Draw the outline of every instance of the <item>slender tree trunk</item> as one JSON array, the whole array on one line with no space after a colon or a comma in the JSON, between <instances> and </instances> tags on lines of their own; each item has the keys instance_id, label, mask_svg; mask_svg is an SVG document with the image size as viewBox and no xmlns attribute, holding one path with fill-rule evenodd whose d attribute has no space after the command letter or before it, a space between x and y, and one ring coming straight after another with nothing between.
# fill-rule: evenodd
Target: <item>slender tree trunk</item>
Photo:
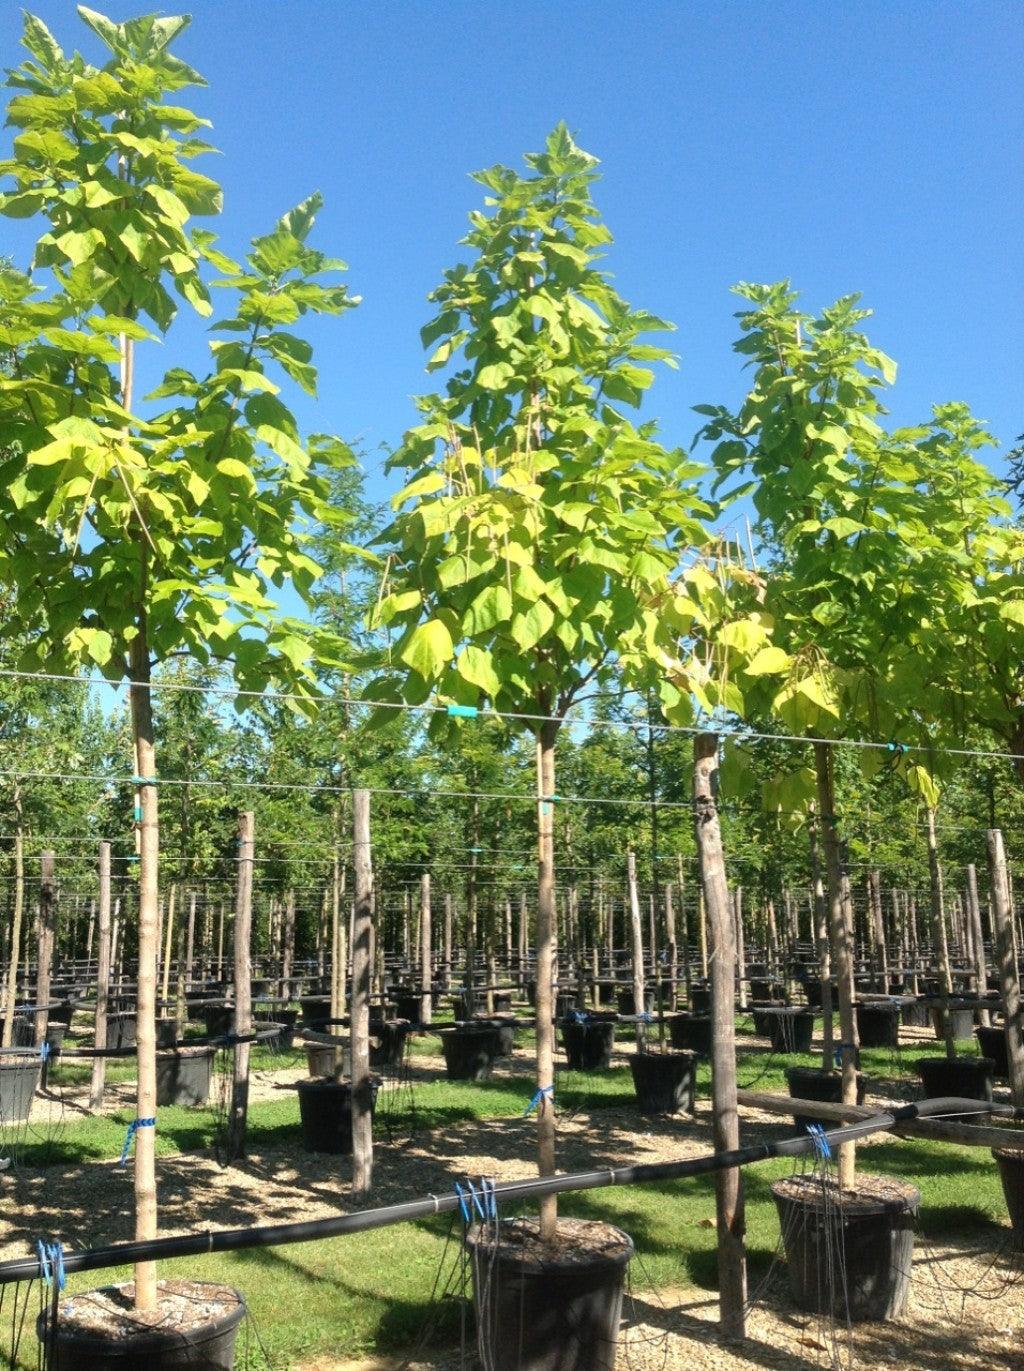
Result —
<instances>
[{"instance_id":1,"label":"slender tree trunk","mask_svg":"<svg viewBox=\"0 0 1024 1371\"><path fill-rule=\"evenodd\" d=\"M353 1166L352 1193L357 1196L368 1195L372 1186L373 1152L371 1103L372 1099L369 1053L369 1022L372 958L371 945L373 900L373 880L370 825L370 794L366 789L353 792L353 857L355 890L352 950L351 1026L352 1118Z\"/></svg>"},{"instance_id":2,"label":"slender tree trunk","mask_svg":"<svg viewBox=\"0 0 1024 1371\"><path fill-rule=\"evenodd\" d=\"M646 1044L645 1026L641 1018L646 1013L643 933L636 873L636 853L631 849L627 853L627 886L632 946L632 958L634 1010L638 1018L634 1028L637 1052L644 1052Z\"/></svg>"},{"instance_id":3,"label":"slender tree trunk","mask_svg":"<svg viewBox=\"0 0 1024 1371\"><path fill-rule=\"evenodd\" d=\"M739 1009L745 1011L747 1006L746 960L743 921L743 888L738 886L734 889L732 901L735 927L734 947L735 951L735 973L737 984Z\"/></svg>"},{"instance_id":4,"label":"slender tree trunk","mask_svg":"<svg viewBox=\"0 0 1024 1371\"><path fill-rule=\"evenodd\" d=\"M718 736L706 733L696 736L694 748L694 818L703 894L712 928L714 954L712 968L712 1084L714 1144L716 1152L737 1149L740 1141L736 1088L736 1066L734 1024L734 949L733 924L716 796L718 773ZM735 1167L715 1172L717 1225L720 1322L725 1336L738 1339L745 1338L745 1309L747 1296L743 1178L741 1168Z\"/></svg>"},{"instance_id":5,"label":"slender tree trunk","mask_svg":"<svg viewBox=\"0 0 1024 1371\"><path fill-rule=\"evenodd\" d=\"M130 694L138 781L139 839L138 976L136 1044L137 1050L137 1120L156 1119L156 1008L159 906L159 817L156 762L150 681L150 666L145 614L142 610L137 634L132 644ZM154 1125L138 1127L134 1141L135 1240L148 1241L157 1237L158 1224ZM141 1312L154 1309L157 1301L156 1264L142 1261L135 1266L135 1308ZM143 577L140 605L147 599L145 550L141 550Z\"/></svg>"},{"instance_id":6,"label":"slender tree trunk","mask_svg":"<svg viewBox=\"0 0 1024 1371\"><path fill-rule=\"evenodd\" d=\"M55 853L49 849L41 853L40 864L39 931L37 941L35 1044L38 1048L46 1040L48 1025L51 981L56 935L56 896L54 874Z\"/></svg>"},{"instance_id":7,"label":"slender tree trunk","mask_svg":"<svg viewBox=\"0 0 1024 1371\"><path fill-rule=\"evenodd\" d=\"M1013 949L1012 920L1008 872L1001 830L993 829L986 832L993 916L997 934L995 953L999 973L1004 1014L1010 1089L1014 1106L1024 1107L1024 1042L1022 1038L1021 1001L1017 962Z\"/></svg>"},{"instance_id":8,"label":"slender tree trunk","mask_svg":"<svg viewBox=\"0 0 1024 1371\"><path fill-rule=\"evenodd\" d=\"M14 789L15 826L14 845L14 884L9 966L8 964L5 1006L0 1046L10 1047L12 1043L15 1004L17 999L24 904L24 848L22 828L22 807L20 786L16 782Z\"/></svg>"},{"instance_id":9,"label":"slender tree trunk","mask_svg":"<svg viewBox=\"0 0 1024 1371\"><path fill-rule=\"evenodd\" d=\"M933 952L940 975L940 990L943 1003L941 1010L943 1033L947 1058L953 1060L956 1054L956 1049L952 1016L948 1008L953 986L946 931L942 869L939 861L934 808L927 807L927 837L930 883L931 917Z\"/></svg>"},{"instance_id":10,"label":"slender tree trunk","mask_svg":"<svg viewBox=\"0 0 1024 1371\"><path fill-rule=\"evenodd\" d=\"M252 899L254 864L254 812L246 811L238 814L238 848L236 902L233 935L234 988L234 1032L237 1039L252 1033L251 964ZM251 1042L235 1042L233 1049L232 1090L228 1124L227 1156L234 1161L245 1155Z\"/></svg>"},{"instance_id":11,"label":"slender tree trunk","mask_svg":"<svg viewBox=\"0 0 1024 1371\"><path fill-rule=\"evenodd\" d=\"M424 872L421 877L420 904L420 921L421 999L420 1017L421 1023L429 1025L432 1019L432 929L431 906L431 879L429 873Z\"/></svg>"},{"instance_id":12,"label":"slender tree trunk","mask_svg":"<svg viewBox=\"0 0 1024 1371\"><path fill-rule=\"evenodd\" d=\"M809 839L812 881L813 923L818 955L823 1025L822 1070L831 1072L834 1058L833 1039L833 1012L829 934L824 886L822 881L818 847L818 832L816 808L812 803L810 808Z\"/></svg>"},{"instance_id":13,"label":"slender tree trunk","mask_svg":"<svg viewBox=\"0 0 1024 1371\"><path fill-rule=\"evenodd\" d=\"M666 935L669 964L670 990L669 995L669 1007L672 1012L676 1011L678 1000L678 948L676 938L676 923L673 886L669 881L664 888L664 900Z\"/></svg>"},{"instance_id":14,"label":"slender tree trunk","mask_svg":"<svg viewBox=\"0 0 1024 1371\"><path fill-rule=\"evenodd\" d=\"M988 979L976 869L973 864L968 864L966 869L967 891L967 913L972 933L976 988L978 996L984 997L987 991ZM984 1026L991 1026L991 1015L987 1009L981 1009L978 1021Z\"/></svg>"},{"instance_id":15,"label":"slender tree trunk","mask_svg":"<svg viewBox=\"0 0 1024 1371\"><path fill-rule=\"evenodd\" d=\"M189 889L189 905L186 952L185 957L185 969L184 986L186 993L192 989L195 948L195 932L197 901L195 887Z\"/></svg>"},{"instance_id":16,"label":"slender tree trunk","mask_svg":"<svg viewBox=\"0 0 1024 1371\"><path fill-rule=\"evenodd\" d=\"M99 843L98 866L97 970L94 1045L100 1051L106 1050L107 1020L111 959L111 871L110 842ZM91 1078L89 1106L92 1111L100 1110L103 1102L106 1058L99 1056L93 1060Z\"/></svg>"},{"instance_id":17,"label":"slender tree trunk","mask_svg":"<svg viewBox=\"0 0 1024 1371\"><path fill-rule=\"evenodd\" d=\"M537 742L538 887L536 969L536 1084L539 1096L536 1112L537 1125L538 1172L541 1177L555 1174L554 1035L552 985L555 969L554 963L555 899L553 802L549 797L556 795L555 752L558 723L548 719L540 726ZM557 1197L545 1195L540 1202L540 1233L542 1241L549 1243L555 1240L557 1224ZM546 702L539 712L547 714Z\"/></svg>"},{"instance_id":18,"label":"slender tree trunk","mask_svg":"<svg viewBox=\"0 0 1024 1371\"><path fill-rule=\"evenodd\" d=\"M836 968L839 1004L840 1036L839 1052L842 1075L842 1103L855 1105L857 1098L857 1063L859 1040L855 1012L853 933L843 895L843 880L835 803L832 749L825 743L815 742L814 747L818 806L821 818L832 954ZM841 1189L853 1190L855 1174L855 1143L846 1143L839 1148L838 1180Z\"/></svg>"}]
</instances>

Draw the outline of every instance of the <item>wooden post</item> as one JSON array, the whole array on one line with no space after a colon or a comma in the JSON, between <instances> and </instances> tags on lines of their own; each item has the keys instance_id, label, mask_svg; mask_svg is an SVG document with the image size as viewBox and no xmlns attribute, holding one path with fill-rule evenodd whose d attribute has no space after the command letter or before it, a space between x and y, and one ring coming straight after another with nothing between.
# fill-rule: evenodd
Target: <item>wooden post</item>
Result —
<instances>
[{"instance_id":1,"label":"wooden post","mask_svg":"<svg viewBox=\"0 0 1024 1371\"><path fill-rule=\"evenodd\" d=\"M555 779L555 747L558 723L547 719L539 728L536 749L537 832L538 838L538 892L536 938L536 1084L538 1099L536 1111L538 1172L541 1177L553 1175L555 1170L554 1032L552 990L555 971L555 939L556 919L555 896L553 796L557 795ZM554 1243L557 1230L557 1199L554 1195L542 1197L539 1208L540 1236L544 1243Z\"/></svg>"},{"instance_id":2,"label":"wooden post","mask_svg":"<svg viewBox=\"0 0 1024 1371\"><path fill-rule=\"evenodd\" d=\"M631 932L634 1011L638 1017L635 1027L636 1052L644 1052L646 1043L645 1027L642 1017L646 1011L643 932L636 872L636 858L633 849L627 851L627 890Z\"/></svg>"},{"instance_id":3,"label":"wooden post","mask_svg":"<svg viewBox=\"0 0 1024 1371\"><path fill-rule=\"evenodd\" d=\"M869 911L880 981L879 989L884 995L889 993L889 971L887 942L884 924L881 885L881 876L879 870L872 870L868 876Z\"/></svg>"},{"instance_id":4,"label":"wooden post","mask_svg":"<svg viewBox=\"0 0 1024 1371\"><path fill-rule=\"evenodd\" d=\"M1004 1014L1010 1089L1014 1105L1024 1108L1024 1042L1022 1038L1020 987L1012 933L1012 918L1008 872L1001 830L993 829L986 832L993 916L996 932L995 954L1000 978Z\"/></svg>"},{"instance_id":5,"label":"wooden post","mask_svg":"<svg viewBox=\"0 0 1024 1371\"><path fill-rule=\"evenodd\" d=\"M929 806L926 811L927 821L927 844L930 880L930 904L933 952L940 975L940 992L943 1002L941 1013L947 1059L954 1060L956 1053L953 1022L948 1003L953 987L948 947L944 909L943 877L938 851L934 808Z\"/></svg>"},{"instance_id":6,"label":"wooden post","mask_svg":"<svg viewBox=\"0 0 1024 1371\"><path fill-rule=\"evenodd\" d=\"M421 877L419 930L420 934L421 990L420 1022L430 1025L432 1017L432 929L431 906L431 880L429 872L424 872Z\"/></svg>"},{"instance_id":7,"label":"wooden post","mask_svg":"<svg viewBox=\"0 0 1024 1371\"><path fill-rule=\"evenodd\" d=\"M9 1047L12 1043L15 1002L16 1004L24 905L24 857L21 798L20 786L16 783L14 789L15 824L14 849L14 899L12 916L10 950L3 1023L0 1035L0 1046Z\"/></svg>"},{"instance_id":8,"label":"wooden post","mask_svg":"<svg viewBox=\"0 0 1024 1371\"><path fill-rule=\"evenodd\" d=\"M282 979L282 995L286 1000L291 998L291 985L295 948L296 924L296 906L294 889L289 888L285 896L281 969Z\"/></svg>"},{"instance_id":9,"label":"wooden post","mask_svg":"<svg viewBox=\"0 0 1024 1371\"><path fill-rule=\"evenodd\" d=\"M373 896L373 879L370 822L370 792L361 788L353 792L354 919L351 955L352 976L351 995L351 1047L353 1168L352 1191L357 1197L369 1194L372 1182L373 1152L369 1047L369 1019L371 984L371 947Z\"/></svg>"},{"instance_id":10,"label":"wooden post","mask_svg":"<svg viewBox=\"0 0 1024 1371\"><path fill-rule=\"evenodd\" d=\"M808 829L812 882L813 927L818 956L823 1026L822 1070L830 1073L833 1066L833 1013L829 935L824 885L822 879L818 848L818 830L816 814L816 806L812 803L809 807L809 825Z\"/></svg>"},{"instance_id":11,"label":"wooden post","mask_svg":"<svg viewBox=\"0 0 1024 1371\"><path fill-rule=\"evenodd\" d=\"M967 898L967 915L972 932L976 988L976 993L982 997L987 993L987 968L976 869L973 863L966 866ZM984 1026L991 1026L991 1015L987 1009L980 1010L979 1021Z\"/></svg>"},{"instance_id":12,"label":"wooden post","mask_svg":"<svg viewBox=\"0 0 1024 1371\"><path fill-rule=\"evenodd\" d=\"M733 890L732 905L735 929L734 941L735 955L735 974L737 981L739 1009L745 1011L747 1006L746 960L743 921L743 888L738 886Z\"/></svg>"},{"instance_id":13,"label":"wooden post","mask_svg":"<svg viewBox=\"0 0 1024 1371\"><path fill-rule=\"evenodd\" d=\"M167 902L166 924L164 932L164 957L162 974L161 998L165 1006L169 999L175 924L177 888L176 882L171 882Z\"/></svg>"},{"instance_id":14,"label":"wooden post","mask_svg":"<svg viewBox=\"0 0 1024 1371\"><path fill-rule=\"evenodd\" d=\"M718 735L704 732L696 737L694 747L694 820L704 901L711 927L714 952L712 970L712 1087L714 1143L715 1151L738 1149L740 1140L736 1090L736 1067L734 1025L734 972L735 956L732 915L716 796L718 773ZM740 1167L715 1172L720 1316L722 1331L728 1338L745 1338L746 1277L744 1193Z\"/></svg>"},{"instance_id":15,"label":"wooden post","mask_svg":"<svg viewBox=\"0 0 1024 1371\"><path fill-rule=\"evenodd\" d=\"M35 1031L34 1039L36 1047L40 1047L47 1037L51 979L56 933L56 895L54 879L55 852L47 850L41 854L40 866L39 931L37 943L37 965Z\"/></svg>"},{"instance_id":16,"label":"wooden post","mask_svg":"<svg viewBox=\"0 0 1024 1371\"><path fill-rule=\"evenodd\" d=\"M184 985L187 993L192 987L195 950L195 933L197 902L197 895L195 889L191 888L189 892L189 904Z\"/></svg>"},{"instance_id":17,"label":"wooden post","mask_svg":"<svg viewBox=\"0 0 1024 1371\"><path fill-rule=\"evenodd\" d=\"M665 921L670 983L669 1006L671 1011L675 1012L678 1001L678 947L676 939L676 925L673 884L669 881L664 888L664 897Z\"/></svg>"},{"instance_id":18,"label":"wooden post","mask_svg":"<svg viewBox=\"0 0 1024 1371\"><path fill-rule=\"evenodd\" d=\"M107 1016L111 960L111 851L109 842L104 841L99 844L98 870L97 979L94 1042L96 1049L102 1052L107 1046ZM99 1056L93 1060L91 1079L89 1106L94 1112L102 1107L104 1093L106 1058Z\"/></svg>"},{"instance_id":19,"label":"wooden post","mask_svg":"<svg viewBox=\"0 0 1024 1371\"><path fill-rule=\"evenodd\" d=\"M251 932L254 855L254 811L245 811L238 814L238 849L235 914L233 936L234 982L234 1032L236 1036L247 1036L252 1030L251 991ZM232 1091L228 1122L227 1156L230 1160L245 1156L249 1078L250 1042L236 1042L233 1050Z\"/></svg>"},{"instance_id":20,"label":"wooden post","mask_svg":"<svg viewBox=\"0 0 1024 1371\"><path fill-rule=\"evenodd\" d=\"M826 742L814 742L814 750L818 807L821 819L832 957L835 963L839 1003L840 1035L839 1051L842 1074L842 1103L855 1105L857 1098L857 1063L859 1040L855 1011L853 928L844 894L835 800L832 749ZM853 1188L855 1171L855 1143L845 1143L839 1149L838 1181L841 1190Z\"/></svg>"},{"instance_id":21,"label":"wooden post","mask_svg":"<svg viewBox=\"0 0 1024 1371\"><path fill-rule=\"evenodd\" d=\"M453 935L453 898L451 892L446 892L444 896L443 909L443 949L442 953L443 983L446 988L450 985L452 973Z\"/></svg>"}]
</instances>

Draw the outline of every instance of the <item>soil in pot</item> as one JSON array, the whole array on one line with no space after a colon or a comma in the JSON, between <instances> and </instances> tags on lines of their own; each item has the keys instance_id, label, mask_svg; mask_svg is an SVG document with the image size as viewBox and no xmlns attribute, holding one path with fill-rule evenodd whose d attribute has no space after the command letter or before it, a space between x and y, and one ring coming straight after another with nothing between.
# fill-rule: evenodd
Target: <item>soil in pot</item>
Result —
<instances>
[{"instance_id":1,"label":"soil in pot","mask_svg":"<svg viewBox=\"0 0 1024 1371\"><path fill-rule=\"evenodd\" d=\"M215 1051L212 1047L197 1047L158 1051L156 1060L157 1102L158 1108L171 1105L192 1106L205 1105L209 1099Z\"/></svg>"},{"instance_id":2,"label":"soil in pot","mask_svg":"<svg viewBox=\"0 0 1024 1371\"><path fill-rule=\"evenodd\" d=\"M1024 1151L1012 1148L991 1149L993 1157L996 1161L1012 1227L1014 1246L1018 1249L1024 1249Z\"/></svg>"},{"instance_id":3,"label":"soil in pot","mask_svg":"<svg viewBox=\"0 0 1024 1371\"><path fill-rule=\"evenodd\" d=\"M790 1094L794 1098L819 1102L840 1103L842 1098L842 1078L838 1072L826 1072L812 1067L793 1067L785 1071ZM807 1134L809 1124L823 1122L811 1116L794 1115L794 1124L798 1133ZM864 1104L867 1082L865 1077L858 1073L857 1080L857 1105ZM825 1128L834 1126L824 1120Z\"/></svg>"},{"instance_id":4,"label":"soil in pot","mask_svg":"<svg viewBox=\"0 0 1024 1371\"><path fill-rule=\"evenodd\" d=\"M498 1032L492 1028L465 1026L441 1030L440 1035L448 1079L481 1081L489 1078L500 1047Z\"/></svg>"},{"instance_id":5,"label":"soil in pot","mask_svg":"<svg viewBox=\"0 0 1024 1371\"><path fill-rule=\"evenodd\" d=\"M640 1112L649 1115L671 1115L681 1111L692 1114L695 1108L696 1056L695 1052L635 1053L629 1059Z\"/></svg>"},{"instance_id":6,"label":"soil in pot","mask_svg":"<svg viewBox=\"0 0 1024 1371\"><path fill-rule=\"evenodd\" d=\"M801 1310L857 1321L883 1321L901 1316L909 1295L915 1219L921 1196L916 1188L894 1178L858 1175L856 1191L840 1194L834 1179L808 1174L777 1182L771 1186L780 1220L793 1300Z\"/></svg>"},{"instance_id":7,"label":"soil in pot","mask_svg":"<svg viewBox=\"0 0 1024 1371\"><path fill-rule=\"evenodd\" d=\"M1004 1027L994 1027L978 1026L975 1032L982 1056L992 1059L994 1066L994 1076L1005 1081L1009 1075L1008 1054Z\"/></svg>"},{"instance_id":8,"label":"soil in pot","mask_svg":"<svg viewBox=\"0 0 1024 1371\"><path fill-rule=\"evenodd\" d=\"M492 1232L475 1227L466 1238L471 1253L478 1348L481 1364L491 1371L614 1371L625 1273L633 1252L633 1241L622 1231L604 1223L562 1218L559 1222L555 1244L541 1244L534 1221L516 1220L502 1223L497 1243Z\"/></svg>"},{"instance_id":9,"label":"soil in pot","mask_svg":"<svg viewBox=\"0 0 1024 1371\"><path fill-rule=\"evenodd\" d=\"M691 1014L678 1014L667 1018L673 1048L692 1051L704 1056L711 1056L712 1021L710 1016Z\"/></svg>"},{"instance_id":10,"label":"soil in pot","mask_svg":"<svg viewBox=\"0 0 1024 1371\"><path fill-rule=\"evenodd\" d=\"M191 1371L231 1371L235 1364L235 1339L246 1310L243 1296L231 1287L179 1279L159 1282L157 1307L142 1314L133 1309L134 1286L130 1283L77 1294L61 1301L56 1327L47 1329L45 1314L37 1322L37 1336L48 1338L52 1371L95 1371L99 1368L113 1368L117 1371L162 1371L166 1368L187 1368Z\"/></svg>"},{"instance_id":11,"label":"soil in pot","mask_svg":"<svg viewBox=\"0 0 1024 1371\"><path fill-rule=\"evenodd\" d=\"M855 1007L857 1027L860 1046L866 1048L871 1047L896 1048L899 1044L899 1006L893 1003L877 1002L858 1002Z\"/></svg>"},{"instance_id":12,"label":"soil in pot","mask_svg":"<svg viewBox=\"0 0 1024 1371\"><path fill-rule=\"evenodd\" d=\"M785 1054L794 1053L805 1054L810 1052L815 1020L814 1011L809 1009L787 1008L781 1012L769 1015L769 1035L772 1047L775 1052Z\"/></svg>"},{"instance_id":13,"label":"soil in pot","mask_svg":"<svg viewBox=\"0 0 1024 1371\"><path fill-rule=\"evenodd\" d=\"M339 1155L352 1153L352 1089L350 1083L325 1079L297 1081L304 1148L309 1151ZM379 1083L371 1079L371 1111L375 1106Z\"/></svg>"},{"instance_id":14,"label":"soil in pot","mask_svg":"<svg viewBox=\"0 0 1024 1371\"><path fill-rule=\"evenodd\" d=\"M590 1072L609 1068L614 1042L616 1023L601 1019L578 1019L568 1018L562 1021L561 1030L563 1047L567 1058L567 1068L573 1071Z\"/></svg>"},{"instance_id":15,"label":"soil in pot","mask_svg":"<svg viewBox=\"0 0 1024 1371\"><path fill-rule=\"evenodd\" d=\"M974 1057L934 1058L918 1058L913 1065L922 1081L924 1098L954 1097L990 1101L993 1097L994 1065L992 1058Z\"/></svg>"},{"instance_id":16,"label":"soil in pot","mask_svg":"<svg viewBox=\"0 0 1024 1371\"><path fill-rule=\"evenodd\" d=\"M0 1126L24 1122L29 1118L34 1096L39 1084L41 1061L37 1054L0 1053Z\"/></svg>"}]
</instances>

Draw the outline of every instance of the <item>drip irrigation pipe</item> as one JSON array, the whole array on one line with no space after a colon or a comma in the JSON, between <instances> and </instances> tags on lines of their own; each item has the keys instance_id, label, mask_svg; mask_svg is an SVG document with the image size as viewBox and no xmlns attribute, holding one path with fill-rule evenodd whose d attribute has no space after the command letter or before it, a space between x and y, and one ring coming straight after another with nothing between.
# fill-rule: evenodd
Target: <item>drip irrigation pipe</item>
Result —
<instances>
[{"instance_id":1,"label":"drip irrigation pipe","mask_svg":"<svg viewBox=\"0 0 1024 1371\"><path fill-rule=\"evenodd\" d=\"M222 1230L125 1243L79 1252L65 1252L65 1270L70 1273L218 1252L237 1251L325 1239L380 1228L457 1210L460 1197L455 1192L324 1219L258 1227ZM639 1184L702 1175L780 1157L797 1157L817 1150L821 1140L804 1135L673 1162L638 1164L495 1185L494 1196L499 1203L626 1184ZM948 1097L912 1103L826 1132L823 1136L832 1148L933 1115L996 1115L1018 1121L1024 1120L1024 1109L990 1102ZM39 1278L42 1273L38 1255L24 1259L0 1262L0 1285Z\"/></svg>"}]
</instances>

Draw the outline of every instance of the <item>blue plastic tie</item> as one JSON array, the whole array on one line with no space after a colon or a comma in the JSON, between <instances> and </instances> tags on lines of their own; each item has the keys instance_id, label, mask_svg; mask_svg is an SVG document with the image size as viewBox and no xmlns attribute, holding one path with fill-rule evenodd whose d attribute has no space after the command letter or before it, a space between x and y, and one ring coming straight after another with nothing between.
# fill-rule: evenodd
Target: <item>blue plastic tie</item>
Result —
<instances>
[{"instance_id":1,"label":"blue plastic tie","mask_svg":"<svg viewBox=\"0 0 1024 1371\"><path fill-rule=\"evenodd\" d=\"M124 1166L127 1160L135 1134L139 1129L147 1127L156 1127L156 1117L133 1119L128 1126L125 1139L120 1158L119 1165Z\"/></svg>"},{"instance_id":2,"label":"blue plastic tie","mask_svg":"<svg viewBox=\"0 0 1024 1371\"><path fill-rule=\"evenodd\" d=\"M638 1023L650 1024L654 1022L653 1015L649 1012L645 1011L637 1016Z\"/></svg>"},{"instance_id":3,"label":"blue plastic tie","mask_svg":"<svg viewBox=\"0 0 1024 1371\"><path fill-rule=\"evenodd\" d=\"M464 1223L470 1223L471 1215L465 1194L460 1184L456 1182L454 1187L458 1200L461 1213Z\"/></svg>"},{"instance_id":4,"label":"blue plastic tie","mask_svg":"<svg viewBox=\"0 0 1024 1371\"><path fill-rule=\"evenodd\" d=\"M66 1285L66 1276L62 1242L56 1241L50 1245L49 1252L52 1272L59 1292L63 1292Z\"/></svg>"},{"instance_id":5,"label":"blue plastic tie","mask_svg":"<svg viewBox=\"0 0 1024 1371\"><path fill-rule=\"evenodd\" d=\"M834 1059L837 1066L842 1066L842 1055L844 1050L850 1050L856 1052L858 1045L851 1043L839 1043L834 1051Z\"/></svg>"},{"instance_id":6,"label":"blue plastic tie","mask_svg":"<svg viewBox=\"0 0 1024 1371\"><path fill-rule=\"evenodd\" d=\"M49 1250L46 1244L40 1238L36 1244L41 1279L44 1285L49 1286L52 1282L52 1275L49 1258Z\"/></svg>"},{"instance_id":7,"label":"blue plastic tie","mask_svg":"<svg viewBox=\"0 0 1024 1371\"><path fill-rule=\"evenodd\" d=\"M51 1054L51 1046L48 1039L44 1039L40 1046L39 1051L40 1059L45 1063L49 1058Z\"/></svg>"},{"instance_id":8,"label":"blue plastic tie","mask_svg":"<svg viewBox=\"0 0 1024 1371\"><path fill-rule=\"evenodd\" d=\"M543 1109L545 1097L550 1095L553 1099L554 1091L554 1085L539 1087L523 1114L524 1118L529 1116L534 1109L539 1107Z\"/></svg>"},{"instance_id":9,"label":"blue plastic tie","mask_svg":"<svg viewBox=\"0 0 1024 1371\"><path fill-rule=\"evenodd\" d=\"M496 1187L494 1179L482 1178L481 1183L481 1188L487 1214L490 1219L496 1221L498 1217Z\"/></svg>"},{"instance_id":10,"label":"blue plastic tie","mask_svg":"<svg viewBox=\"0 0 1024 1371\"><path fill-rule=\"evenodd\" d=\"M467 1185L473 1206L477 1212L481 1220L486 1220L487 1216L483 1205L476 1189L471 1181L467 1179Z\"/></svg>"},{"instance_id":11,"label":"blue plastic tie","mask_svg":"<svg viewBox=\"0 0 1024 1371\"><path fill-rule=\"evenodd\" d=\"M159 782L157 777L148 777L137 775L131 776L131 782L135 787L157 786Z\"/></svg>"},{"instance_id":12,"label":"blue plastic tie","mask_svg":"<svg viewBox=\"0 0 1024 1371\"><path fill-rule=\"evenodd\" d=\"M905 754L908 750L907 745L893 740L886 744L887 751L898 756Z\"/></svg>"},{"instance_id":13,"label":"blue plastic tie","mask_svg":"<svg viewBox=\"0 0 1024 1371\"><path fill-rule=\"evenodd\" d=\"M819 1123L808 1124L808 1132L812 1139L818 1156L823 1160L830 1160L832 1155L830 1145L826 1136L824 1126Z\"/></svg>"},{"instance_id":14,"label":"blue plastic tie","mask_svg":"<svg viewBox=\"0 0 1024 1371\"><path fill-rule=\"evenodd\" d=\"M446 708L447 715L450 717L463 718L477 718L479 710L476 706L464 705L449 703Z\"/></svg>"}]
</instances>

